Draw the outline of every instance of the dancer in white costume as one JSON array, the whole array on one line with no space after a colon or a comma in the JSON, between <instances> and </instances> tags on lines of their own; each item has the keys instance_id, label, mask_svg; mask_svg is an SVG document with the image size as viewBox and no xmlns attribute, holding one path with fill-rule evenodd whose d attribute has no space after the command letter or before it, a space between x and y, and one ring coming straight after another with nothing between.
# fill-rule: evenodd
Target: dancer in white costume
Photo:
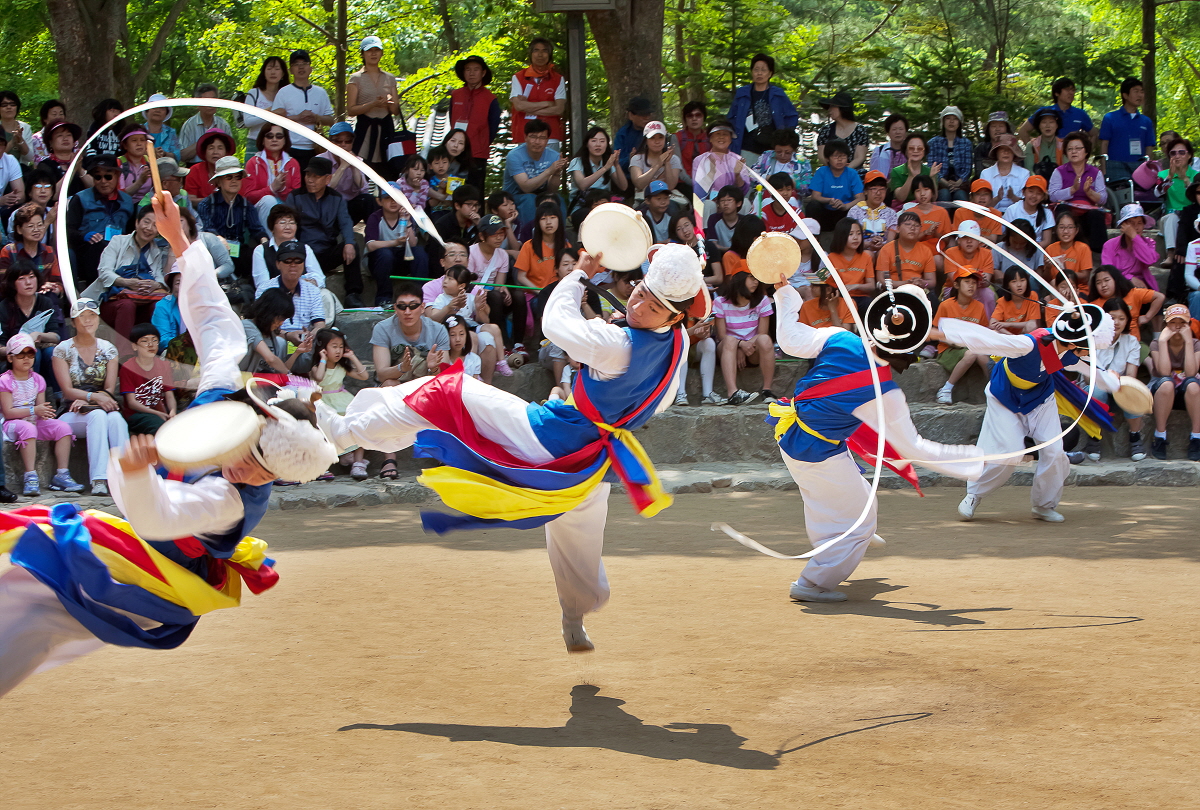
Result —
<instances>
[{"instance_id":1,"label":"dancer in white costume","mask_svg":"<svg viewBox=\"0 0 1200 810\"><path fill-rule=\"evenodd\" d=\"M582 254L576 270L561 280L547 302L542 322L546 337L582 364L570 400L535 405L462 374L460 368L393 387L359 391L343 417L318 402L318 422L340 449L354 445L391 452L415 445L415 454L436 457L447 466L425 472L421 479L464 516L424 513L425 528L435 531L503 525L519 528L546 527L547 545L562 610L563 635L570 653L594 649L582 623L584 616L606 604L610 593L601 556L610 485L603 482L610 467L622 481L640 513L649 517L670 503L632 431L673 402L686 368L685 313L700 300L708 306L701 268L694 252L682 245L663 245L651 251L649 271L630 297L625 322L610 323L582 317L583 281L600 271L599 257Z\"/></svg>"},{"instance_id":2,"label":"dancer in white costume","mask_svg":"<svg viewBox=\"0 0 1200 810\"><path fill-rule=\"evenodd\" d=\"M1050 328L1023 335L1004 334L961 320L942 320L939 328L931 331L932 338L965 347L968 351L1000 358L994 365L986 394L986 411L978 443L985 454L1011 454L1014 458L988 463L982 475L968 484L967 493L957 509L964 520L972 520L982 499L1002 486L1010 478L1028 435L1038 444L1054 440L1040 451L1031 491L1032 517L1055 524L1066 519L1057 511L1070 465L1062 446L1057 393L1071 397L1082 408L1083 393L1061 375L1064 370L1091 377L1091 366L1086 359L1089 332L1097 350L1108 347L1115 331L1111 317L1097 306L1088 304L1063 311ZM1098 368L1094 383L1104 391L1115 392L1121 388L1120 378L1112 372ZM1107 420L1107 410L1093 400L1087 407L1087 416L1093 419Z\"/></svg>"},{"instance_id":3,"label":"dancer in white costume","mask_svg":"<svg viewBox=\"0 0 1200 810\"><path fill-rule=\"evenodd\" d=\"M811 557L799 578L790 587L790 596L797 601L830 602L846 600L846 595L834 589L854 571L876 534L877 504L847 445L867 457L877 449L877 434L884 433L889 446L886 458L915 485L915 476L905 458L917 458L922 465L951 476L970 479L981 474L983 463L968 460L980 454L974 445L943 445L920 437L912 422L905 396L891 379L892 363L906 368L913 356L868 352L859 336L837 327L814 328L797 321L802 298L786 281L779 282L775 293L780 348L791 356L814 359L809 372L797 382L793 397L770 406L781 454L803 497L806 531L814 547L844 534L870 505L866 518L843 538ZM871 364L877 367L882 392L883 424L879 421L879 406L872 379ZM893 300L924 295L920 290L910 293L903 287L895 291ZM928 327L927 306L923 326Z\"/></svg>"},{"instance_id":4,"label":"dancer in white costume","mask_svg":"<svg viewBox=\"0 0 1200 810\"><path fill-rule=\"evenodd\" d=\"M247 537L265 514L272 481L281 476L294 480L314 480L337 456L313 422L311 408L300 402L265 407L265 425L250 406L243 406L251 422L250 443L223 462L220 471L173 481L154 468L158 461L154 437L140 435L126 449L114 450L109 480L113 496L129 523L98 512L77 513L73 504L59 504L49 511L35 506L5 515L0 551L10 547L14 567L0 577L0 696L31 675L72 660L107 644L169 650L184 642L203 612L238 605L243 581L256 594L278 581L266 556L266 543ZM160 230L179 256L181 312L196 345L202 370L199 394L187 413L200 420L207 405L243 392L238 362L245 350L244 332L217 282L212 260L201 243L186 244L175 203L154 200Z\"/></svg>"}]
</instances>

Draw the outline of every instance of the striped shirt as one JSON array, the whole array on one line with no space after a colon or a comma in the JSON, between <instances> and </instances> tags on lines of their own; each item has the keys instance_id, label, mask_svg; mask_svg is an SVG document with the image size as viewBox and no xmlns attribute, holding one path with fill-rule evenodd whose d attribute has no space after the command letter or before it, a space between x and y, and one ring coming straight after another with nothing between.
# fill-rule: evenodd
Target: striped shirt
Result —
<instances>
[{"instance_id":1,"label":"striped shirt","mask_svg":"<svg viewBox=\"0 0 1200 810\"><path fill-rule=\"evenodd\" d=\"M750 340L758 334L758 322L761 317L769 317L773 311L771 300L765 296L756 307L738 307L723 297L717 296L714 301L712 310L714 317L725 320L726 333L740 340Z\"/></svg>"}]
</instances>

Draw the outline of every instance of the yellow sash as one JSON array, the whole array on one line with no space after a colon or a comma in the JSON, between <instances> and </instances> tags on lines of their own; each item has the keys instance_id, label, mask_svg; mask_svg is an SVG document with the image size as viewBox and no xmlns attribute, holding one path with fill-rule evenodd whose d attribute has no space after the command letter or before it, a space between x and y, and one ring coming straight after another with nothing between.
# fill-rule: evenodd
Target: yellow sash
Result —
<instances>
[{"instance_id":1,"label":"yellow sash","mask_svg":"<svg viewBox=\"0 0 1200 810\"><path fill-rule=\"evenodd\" d=\"M807 433L823 441L836 445L841 442L829 438L816 431L799 418L796 412L794 402L788 405L784 405L777 402L769 403L769 414L778 419L775 428L775 439L777 443L787 431L794 425L799 427Z\"/></svg>"}]
</instances>

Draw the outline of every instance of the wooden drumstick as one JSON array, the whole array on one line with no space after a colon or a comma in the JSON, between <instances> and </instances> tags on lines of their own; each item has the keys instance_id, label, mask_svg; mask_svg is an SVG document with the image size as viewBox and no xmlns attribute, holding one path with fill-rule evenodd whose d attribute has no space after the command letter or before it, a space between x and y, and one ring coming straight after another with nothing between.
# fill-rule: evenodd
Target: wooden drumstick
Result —
<instances>
[{"instance_id":1,"label":"wooden drumstick","mask_svg":"<svg viewBox=\"0 0 1200 810\"><path fill-rule=\"evenodd\" d=\"M163 189L155 155L154 137L149 135L150 147L148 150L147 157L154 189L156 195L163 194Z\"/></svg>"}]
</instances>

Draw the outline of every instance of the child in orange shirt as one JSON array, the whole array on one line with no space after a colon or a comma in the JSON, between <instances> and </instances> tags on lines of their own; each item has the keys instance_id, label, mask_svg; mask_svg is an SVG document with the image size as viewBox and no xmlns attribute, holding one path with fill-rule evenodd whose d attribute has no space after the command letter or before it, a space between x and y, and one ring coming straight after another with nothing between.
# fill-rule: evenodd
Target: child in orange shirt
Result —
<instances>
[{"instance_id":1,"label":"child in orange shirt","mask_svg":"<svg viewBox=\"0 0 1200 810\"><path fill-rule=\"evenodd\" d=\"M933 320L935 328L944 319L957 319L979 324L987 323L988 317L982 304L974 298L982 277L972 268L968 266L959 269L955 274L955 297L944 301L940 304ZM953 388L973 364L978 364L986 377L990 371L988 355L975 354L963 348L953 348L944 342L938 345L938 363L950 373L947 383L938 391L936 401L941 404L951 404L953 400Z\"/></svg>"},{"instance_id":2,"label":"child in orange shirt","mask_svg":"<svg viewBox=\"0 0 1200 810\"><path fill-rule=\"evenodd\" d=\"M1061 296L1073 304L1075 300L1074 293L1077 286L1077 279L1074 273L1068 270L1058 270L1053 281L1055 289ZM1044 297L1042 309L1042 323L1047 327L1053 324L1065 307L1058 297L1047 293Z\"/></svg>"},{"instance_id":3,"label":"child in orange shirt","mask_svg":"<svg viewBox=\"0 0 1200 810\"><path fill-rule=\"evenodd\" d=\"M937 270L933 254L929 247L919 241L921 218L913 210L902 212L898 217L897 238L887 243L880 249L875 264L876 278L879 286L884 286L885 280L891 279L894 284L911 283L928 290L935 288Z\"/></svg>"},{"instance_id":4,"label":"child in orange shirt","mask_svg":"<svg viewBox=\"0 0 1200 810\"><path fill-rule=\"evenodd\" d=\"M532 238L522 245L515 263L517 284L541 289L558 279L556 269L561 256L570 245L566 238L561 215L561 210L557 203L548 201L538 207L535 220L536 226Z\"/></svg>"},{"instance_id":5,"label":"child in orange shirt","mask_svg":"<svg viewBox=\"0 0 1200 810\"><path fill-rule=\"evenodd\" d=\"M1093 272L1089 293L1087 300L1103 307L1109 298L1116 297L1122 299L1128 307L1131 313L1129 332L1141 342L1141 327L1146 326L1153 331L1153 321L1164 304L1165 297L1162 292L1133 286L1130 280L1119 270L1109 265L1102 265Z\"/></svg>"},{"instance_id":6,"label":"child in orange shirt","mask_svg":"<svg viewBox=\"0 0 1200 810\"><path fill-rule=\"evenodd\" d=\"M1077 221L1069 209L1061 208L1056 216L1055 233L1056 240L1047 249L1047 253L1054 259L1057 265L1076 274L1080 297L1086 299L1089 293L1089 277L1093 268L1092 253L1087 243L1076 241L1079 230Z\"/></svg>"},{"instance_id":7,"label":"child in orange shirt","mask_svg":"<svg viewBox=\"0 0 1200 810\"><path fill-rule=\"evenodd\" d=\"M958 268L966 266L973 267L982 279L975 298L983 304L986 312L990 315L995 306L996 299L991 287L991 282L995 268L993 254L991 250L983 246L979 239L981 232L978 222L969 220L960 224L957 244L944 252L946 280L942 295L943 299L952 297L955 274Z\"/></svg>"},{"instance_id":8,"label":"child in orange shirt","mask_svg":"<svg viewBox=\"0 0 1200 810\"><path fill-rule=\"evenodd\" d=\"M952 230L951 221L946 209L935 204L936 192L935 181L927 175L919 175L913 179L912 190L916 204L910 209L916 212L921 218L920 240L934 251L939 238ZM941 270L940 257L937 257L939 271Z\"/></svg>"},{"instance_id":9,"label":"child in orange shirt","mask_svg":"<svg viewBox=\"0 0 1200 810\"><path fill-rule=\"evenodd\" d=\"M798 321L814 328L829 327L837 327L853 329L854 323L847 303L831 280L815 284L816 297L808 300L801 306L798 315ZM842 219L839 224L850 220Z\"/></svg>"},{"instance_id":10,"label":"child in orange shirt","mask_svg":"<svg viewBox=\"0 0 1200 810\"><path fill-rule=\"evenodd\" d=\"M1038 294L1030 289L1030 276L1024 269L1014 266L1006 270L1001 287L1000 298L990 316L990 325L993 330L1008 334L1023 334L1031 332L1039 327L1041 315Z\"/></svg>"},{"instance_id":11,"label":"child in orange shirt","mask_svg":"<svg viewBox=\"0 0 1200 810\"><path fill-rule=\"evenodd\" d=\"M832 242L828 254L831 262L839 277L847 288L856 307L862 312L876 290L876 284L874 278L872 257L864 248L863 230L860 222L847 216L839 221L834 229ZM807 242L802 242L802 248Z\"/></svg>"},{"instance_id":12,"label":"child in orange shirt","mask_svg":"<svg viewBox=\"0 0 1200 810\"><path fill-rule=\"evenodd\" d=\"M1000 223L986 217L980 216L965 208L957 208L952 225L954 230L961 230L961 224L966 221L974 221L978 223L983 237L994 243L998 241L1003 231L1004 226ZM969 201L977 205L987 208L989 212L998 217L1002 217L1001 212L993 207L993 190L991 185L987 180L977 179L972 183Z\"/></svg>"}]
</instances>

